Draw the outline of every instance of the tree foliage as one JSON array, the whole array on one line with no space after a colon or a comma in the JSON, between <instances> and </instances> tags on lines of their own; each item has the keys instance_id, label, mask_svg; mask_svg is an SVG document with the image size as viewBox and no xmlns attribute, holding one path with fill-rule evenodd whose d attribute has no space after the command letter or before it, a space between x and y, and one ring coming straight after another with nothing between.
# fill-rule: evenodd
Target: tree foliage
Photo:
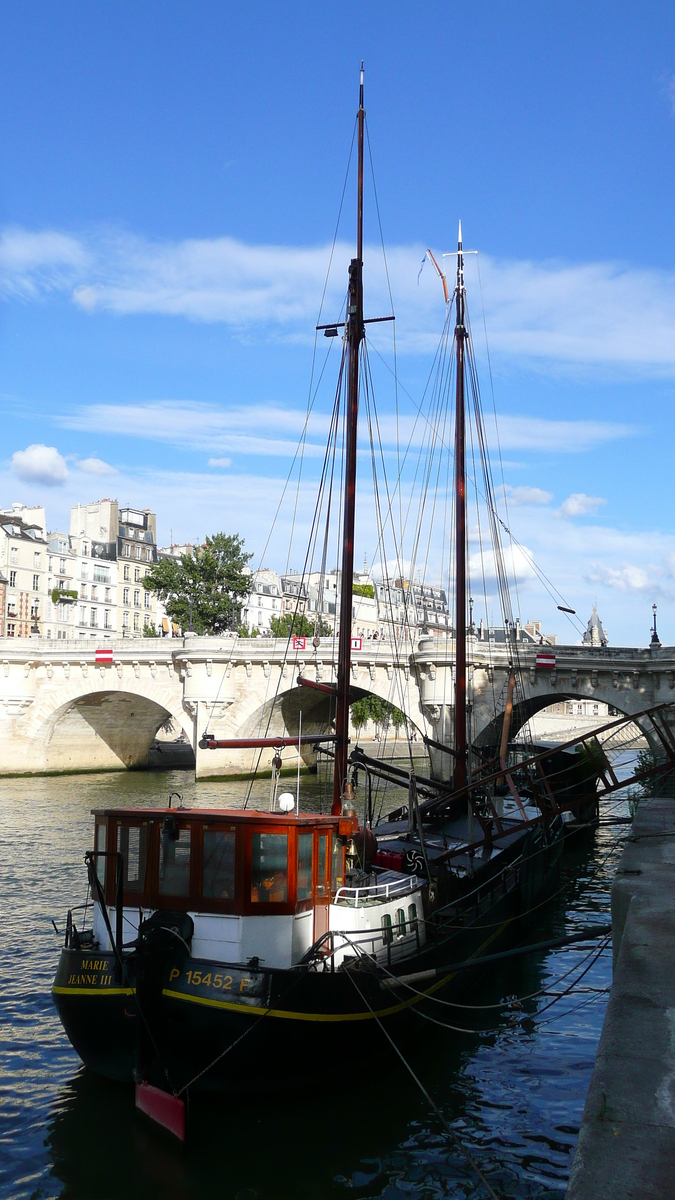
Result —
<instances>
[{"instance_id":1,"label":"tree foliage","mask_svg":"<svg viewBox=\"0 0 675 1200\"><path fill-rule=\"evenodd\" d=\"M185 630L191 625L197 634L217 634L226 630L237 629L241 618L241 603L251 589L251 577L243 572L252 555L244 552L242 539L237 535L228 535L222 532L206 538L204 545L184 554L181 559L161 559L154 563L143 581L144 587L158 596L164 604L169 618Z\"/></svg>"},{"instance_id":2,"label":"tree foliage","mask_svg":"<svg viewBox=\"0 0 675 1200\"><path fill-rule=\"evenodd\" d=\"M352 722L356 730L365 726L369 719L384 729L391 724L396 730L405 723L405 717L402 711L390 703L375 695L371 694L355 702L350 706Z\"/></svg>"},{"instance_id":3,"label":"tree foliage","mask_svg":"<svg viewBox=\"0 0 675 1200\"><path fill-rule=\"evenodd\" d=\"M319 636L329 636L332 631L330 625L319 618L315 620L302 613L288 613L278 617L271 617L270 622L270 630L273 637L288 639L291 635L313 637L317 632Z\"/></svg>"}]
</instances>

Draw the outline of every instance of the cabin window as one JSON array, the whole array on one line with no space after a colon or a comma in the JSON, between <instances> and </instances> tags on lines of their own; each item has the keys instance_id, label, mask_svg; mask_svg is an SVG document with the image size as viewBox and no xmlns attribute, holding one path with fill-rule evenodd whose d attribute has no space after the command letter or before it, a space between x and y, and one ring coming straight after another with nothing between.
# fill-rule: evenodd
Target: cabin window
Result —
<instances>
[{"instance_id":1,"label":"cabin window","mask_svg":"<svg viewBox=\"0 0 675 1200\"><path fill-rule=\"evenodd\" d=\"M313 832L298 834L297 901L311 898L312 894L313 843L314 837Z\"/></svg>"},{"instance_id":2,"label":"cabin window","mask_svg":"<svg viewBox=\"0 0 675 1200\"><path fill-rule=\"evenodd\" d=\"M403 908L401 908L396 911L396 935L400 938L404 937L406 933L406 929L405 912Z\"/></svg>"},{"instance_id":3,"label":"cabin window","mask_svg":"<svg viewBox=\"0 0 675 1200\"><path fill-rule=\"evenodd\" d=\"M318 860L317 885L317 895L326 895L326 880L327 852L328 834L321 834L319 837Z\"/></svg>"},{"instance_id":4,"label":"cabin window","mask_svg":"<svg viewBox=\"0 0 675 1200\"><path fill-rule=\"evenodd\" d=\"M288 855L288 835L275 833L254 833L251 837L251 902L285 903L287 899Z\"/></svg>"},{"instance_id":5,"label":"cabin window","mask_svg":"<svg viewBox=\"0 0 675 1200\"><path fill-rule=\"evenodd\" d=\"M147 852L147 826L133 826L119 825L117 832L117 849L123 856L123 892L140 892L144 890Z\"/></svg>"},{"instance_id":6,"label":"cabin window","mask_svg":"<svg viewBox=\"0 0 675 1200\"><path fill-rule=\"evenodd\" d=\"M412 903L408 908L408 916L410 928L412 932L416 931L418 921L416 904Z\"/></svg>"},{"instance_id":7,"label":"cabin window","mask_svg":"<svg viewBox=\"0 0 675 1200\"><path fill-rule=\"evenodd\" d=\"M202 897L232 901L235 896L235 842L236 836L234 831L221 831L205 830L203 836L203 852Z\"/></svg>"},{"instance_id":8,"label":"cabin window","mask_svg":"<svg viewBox=\"0 0 675 1200\"><path fill-rule=\"evenodd\" d=\"M331 880L332 890L334 891L343 885L343 848L342 844L337 836L333 834L332 847Z\"/></svg>"},{"instance_id":9,"label":"cabin window","mask_svg":"<svg viewBox=\"0 0 675 1200\"><path fill-rule=\"evenodd\" d=\"M107 826L103 823L96 824L96 840L95 849L101 854L105 853L107 846ZM102 888L105 883L105 857L96 857L96 873Z\"/></svg>"},{"instance_id":10,"label":"cabin window","mask_svg":"<svg viewBox=\"0 0 675 1200\"><path fill-rule=\"evenodd\" d=\"M387 946L391 945L393 938L391 914L385 913L382 917L382 934L383 944Z\"/></svg>"},{"instance_id":11,"label":"cabin window","mask_svg":"<svg viewBox=\"0 0 675 1200\"><path fill-rule=\"evenodd\" d=\"M166 821L162 830L161 837L159 879L159 894L166 896L188 896L190 889L190 869L191 833L190 828L180 829Z\"/></svg>"}]
</instances>

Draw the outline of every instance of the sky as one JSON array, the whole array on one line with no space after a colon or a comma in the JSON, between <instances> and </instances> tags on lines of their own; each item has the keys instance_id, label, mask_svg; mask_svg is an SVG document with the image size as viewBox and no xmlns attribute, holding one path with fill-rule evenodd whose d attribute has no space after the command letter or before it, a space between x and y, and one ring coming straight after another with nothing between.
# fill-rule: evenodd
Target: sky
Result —
<instances>
[{"instance_id":1,"label":"sky","mask_svg":"<svg viewBox=\"0 0 675 1200\"><path fill-rule=\"evenodd\" d=\"M530 556L585 624L595 601L613 645L647 645L654 602L663 642L675 643L674 415L675 377L675 9L664 3L422 3L255 3L42 3L0 6L0 504L45 504L50 529L67 529L70 505L108 496L157 511L159 542L195 540L220 529L243 536L254 565L302 566L340 351L314 335L315 323L339 315L354 238L353 168L337 225L357 106L359 61L365 60L367 121L377 198L367 160L364 274L366 309L373 316L395 312L400 434L409 435L423 397L445 316L441 285L423 254L453 251L461 217L465 246L479 251L467 260L467 289L485 408L498 414L503 468L497 471L503 514L519 543L517 611L567 642L580 637L528 566ZM389 468L396 460L391 326L371 330L371 356ZM356 561L377 559L370 484L361 473ZM323 369L299 480L285 487L313 389ZM428 580L442 569L438 552L428 563ZM386 248L391 299L383 266L379 223Z\"/></svg>"}]
</instances>

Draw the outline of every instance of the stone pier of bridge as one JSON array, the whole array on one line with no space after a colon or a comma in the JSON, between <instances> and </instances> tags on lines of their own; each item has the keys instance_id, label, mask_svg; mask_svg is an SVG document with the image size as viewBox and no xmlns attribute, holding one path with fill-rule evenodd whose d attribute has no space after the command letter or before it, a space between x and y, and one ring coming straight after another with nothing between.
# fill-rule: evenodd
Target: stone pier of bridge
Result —
<instances>
[{"instance_id":1,"label":"stone pier of bridge","mask_svg":"<svg viewBox=\"0 0 675 1200\"><path fill-rule=\"evenodd\" d=\"M331 698L325 693L298 686L298 676L325 683L335 683L337 646L331 637L290 646L286 639L223 637L57 641L38 639L0 639L0 774L143 768L156 733L169 719L194 748L197 777L244 775L270 768L271 750L200 750L199 740L206 731L221 739L272 736L285 740L284 765L291 767L298 761L294 743L302 714L302 731L319 733L331 731ZM467 683L472 740L483 745L496 744L499 738L511 661L518 666L520 683L512 723L512 736L535 713L560 699L581 698L602 701L628 716L659 702L675 702L675 647L648 649L574 646L555 646L555 670L537 668L537 647L523 642L510 646L476 638L469 639ZM351 685L354 700L372 693L397 706L419 732L442 744L452 743L454 680L454 647L451 639L424 636L402 649L386 639L367 641L353 653ZM431 769L438 778L449 778L452 756L431 750ZM112 651L110 663L96 663L96 649ZM302 747L304 765L314 766L314 751Z\"/></svg>"}]
</instances>

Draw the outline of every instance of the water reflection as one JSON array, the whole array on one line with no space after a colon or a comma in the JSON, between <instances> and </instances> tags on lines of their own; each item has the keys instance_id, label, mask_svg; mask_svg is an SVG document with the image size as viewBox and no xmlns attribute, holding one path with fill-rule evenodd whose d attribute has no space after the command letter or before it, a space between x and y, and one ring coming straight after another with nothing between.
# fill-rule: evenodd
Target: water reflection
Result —
<instances>
[{"instance_id":1,"label":"water reflection","mask_svg":"<svg viewBox=\"0 0 675 1200\"><path fill-rule=\"evenodd\" d=\"M336 1044L322 1064L323 1076L310 1091L299 1091L291 1078L282 1094L263 1092L254 1079L242 1079L230 1097L192 1099L189 1146L183 1151L134 1112L132 1088L101 1081L84 1070L64 1037L51 1002L50 988L60 943L49 922L53 916L61 929L66 907L83 897L85 880L82 857L91 840L91 807L163 803L170 790L180 790L186 804L243 804L249 784L196 783L190 772L174 772L0 781L0 893L3 903L0 990L3 1030L0 1065L0 1194L14 1199L56 1196L77 1200L143 1200L206 1197L312 1200L317 1196L480 1197L483 1191L376 1028L367 1062L354 1062L348 1044ZM438 1008L437 1019L478 1031L465 1036L418 1021L412 1063L446 1117L488 1176L498 1195L525 1197L561 1196L565 1186L606 1003L604 995L585 993L555 1004L545 1015L552 1023L524 1031L521 1018L535 1015L551 997L523 1001L521 1008ZM534 919L527 940L543 940L607 914L615 857L626 828L610 827L566 850L560 892ZM565 990L560 978L588 955L588 947L571 946L514 962L476 983L467 1004L495 1005L504 997ZM601 989L610 981L610 957L605 952L582 982ZM324 784L303 779L303 794L315 804ZM255 799L262 805L269 799L269 783L262 781ZM563 1015L582 999L587 1007Z\"/></svg>"}]
</instances>

